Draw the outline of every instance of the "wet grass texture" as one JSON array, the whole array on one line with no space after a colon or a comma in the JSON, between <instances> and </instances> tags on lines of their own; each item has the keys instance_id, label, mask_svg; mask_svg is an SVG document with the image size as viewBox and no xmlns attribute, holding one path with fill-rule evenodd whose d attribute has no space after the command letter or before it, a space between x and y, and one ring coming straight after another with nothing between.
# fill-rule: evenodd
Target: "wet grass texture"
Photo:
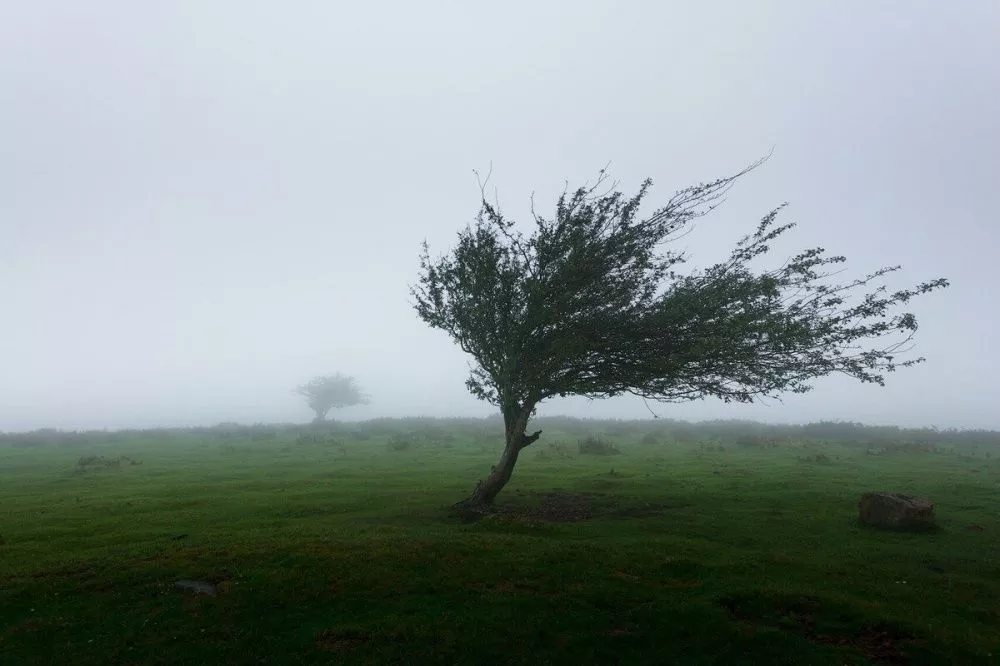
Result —
<instances>
[{"instance_id":1,"label":"wet grass texture","mask_svg":"<svg viewBox=\"0 0 1000 666\"><path fill-rule=\"evenodd\" d=\"M0 447L0 664L27 664L1000 664L1000 465L983 455L938 447L873 456L853 442L789 441L766 447L675 441L636 434L614 438L614 455L581 455L574 436L552 431L525 452L493 515L470 521L450 509L496 461L500 440L481 437L343 434L335 438L282 435L259 439L189 435L121 438L75 446ZM857 501L868 490L889 490L929 497L937 505L938 529L926 533L880 532L857 523Z\"/></svg>"}]
</instances>

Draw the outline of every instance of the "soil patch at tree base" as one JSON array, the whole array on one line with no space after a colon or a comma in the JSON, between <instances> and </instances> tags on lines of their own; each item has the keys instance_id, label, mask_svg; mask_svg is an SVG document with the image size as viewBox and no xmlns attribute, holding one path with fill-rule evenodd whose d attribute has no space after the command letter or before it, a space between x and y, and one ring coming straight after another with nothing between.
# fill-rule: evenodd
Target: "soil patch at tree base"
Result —
<instances>
[{"instance_id":1,"label":"soil patch at tree base","mask_svg":"<svg viewBox=\"0 0 1000 666\"><path fill-rule=\"evenodd\" d=\"M517 501L503 501L488 505L470 505L462 502L452 507L457 515L465 521L472 522L488 518L544 523L574 523L602 516L622 518L643 518L661 515L668 509L682 508L689 505L669 505L646 502L638 505L622 506L619 496L603 492L554 490L542 492L518 493Z\"/></svg>"},{"instance_id":2,"label":"soil patch at tree base","mask_svg":"<svg viewBox=\"0 0 1000 666\"><path fill-rule=\"evenodd\" d=\"M917 641L914 635L902 627L890 622L865 619L851 609L811 596L762 593L726 596L717 601L734 620L797 634L814 643L852 647L876 664L903 665L911 663L906 649L916 647Z\"/></svg>"}]
</instances>

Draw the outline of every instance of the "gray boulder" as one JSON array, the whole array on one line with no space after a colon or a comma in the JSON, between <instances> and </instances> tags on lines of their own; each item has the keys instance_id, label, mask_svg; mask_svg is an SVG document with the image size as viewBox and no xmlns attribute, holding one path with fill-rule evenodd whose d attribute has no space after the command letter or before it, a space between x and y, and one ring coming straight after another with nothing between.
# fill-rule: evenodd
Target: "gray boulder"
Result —
<instances>
[{"instance_id":1,"label":"gray boulder","mask_svg":"<svg viewBox=\"0 0 1000 666\"><path fill-rule=\"evenodd\" d=\"M859 515L862 522L871 526L884 529L928 529L935 525L934 506L930 500L914 496L896 493L882 492L868 492L862 496L859 505Z\"/></svg>"}]
</instances>

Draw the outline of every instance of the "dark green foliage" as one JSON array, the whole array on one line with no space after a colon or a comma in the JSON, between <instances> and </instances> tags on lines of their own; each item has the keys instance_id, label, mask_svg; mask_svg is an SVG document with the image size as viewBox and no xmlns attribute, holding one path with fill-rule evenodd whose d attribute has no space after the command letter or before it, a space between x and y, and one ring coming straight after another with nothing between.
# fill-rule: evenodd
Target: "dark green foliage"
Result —
<instances>
[{"instance_id":1,"label":"dark green foliage","mask_svg":"<svg viewBox=\"0 0 1000 666\"><path fill-rule=\"evenodd\" d=\"M447 331L477 362L467 384L474 395L499 405L536 403L552 396L579 395L602 397L630 393L660 400L685 400L708 396L743 402L788 391L808 391L811 380L837 371L866 382L883 383L884 373L922 361L896 358L917 327L913 314L893 312L915 296L948 285L942 278L889 294L883 285L849 303L853 294L899 268L890 266L845 283L830 283L828 267L845 262L842 256L827 256L822 248L807 249L772 269L753 269L753 261L769 252L771 243L795 224L776 225L779 208L765 216L755 232L740 241L727 261L681 276L673 270L686 259L682 253L660 249L697 218L712 210L728 187L755 165L735 176L679 191L665 206L644 219L638 215L640 205L651 184L648 180L631 199L620 193L595 194L602 183L561 195L554 220L535 215L535 233L525 238L495 205L484 201L477 222L460 233L457 246L450 255L432 261L425 245L419 284L413 290L418 314L430 325ZM860 348L860 343L875 343L899 333L894 342Z\"/></svg>"},{"instance_id":2,"label":"dark green foliage","mask_svg":"<svg viewBox=\"0 0 1000 666\"><path fill-rule=\"evenodd\" d=\"M902 358L918 325L913 314L898 311L914 297L947 286L941 278L891 293L881 280L900 267L887 267L841 283L832 279L844 256L828 256L823 248L806 249L769 268L757 266L775 240L795 225L777 223L780 207L763 217L754 232L738 242L727 260L700 270L677 273L687 256L664 246L687 230L694 220L712 211L735 180L759 165L759 161L736 175L678 191L663 207L643 217L639 209L652 183L646 180L632 198L615 191L601 193L607 177L602 171L596 185L562 193L552 219L533 213L533 231L527 235L484 197L476 222L459 233L456 247L448 254L433 260L425 243L418 284L412 288L416 311L426 323L449 334L474 361L466 386L474 395L497 406L504 418L508 446L483 498L488 502L510 475L518 451L538 438L524 435L526 425L537 404L550 397L578 395L596 398L628 394L661 401L684 401L709 397L738 402L809 390L816 379L837 372L864 382L882 384L886 373L921 362L923 358Z\"/></svg>"}]
</instances>

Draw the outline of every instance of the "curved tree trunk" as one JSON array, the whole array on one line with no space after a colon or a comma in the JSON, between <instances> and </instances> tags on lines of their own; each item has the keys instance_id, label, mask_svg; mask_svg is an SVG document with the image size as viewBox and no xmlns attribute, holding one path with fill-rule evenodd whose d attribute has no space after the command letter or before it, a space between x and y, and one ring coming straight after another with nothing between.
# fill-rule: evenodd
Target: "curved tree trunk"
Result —
<instances>
[{"instance_id":1,"label":"curved tree trunk","mask_svg":"<svg viewBox=\"0 0 1000 666\"><path fill-rule=\"evenodd\" d=\"M541 434L540 430L529 435L525 434L528 420L534 408L534 404L504 410L505 434L505 447L497 464L493 466L490 475L485 479L479 481L471 496L459 504L465 508L475 510L481 510L490 505L510 479L520 451L536 441Z\"/></svg>"}]
</instances>

